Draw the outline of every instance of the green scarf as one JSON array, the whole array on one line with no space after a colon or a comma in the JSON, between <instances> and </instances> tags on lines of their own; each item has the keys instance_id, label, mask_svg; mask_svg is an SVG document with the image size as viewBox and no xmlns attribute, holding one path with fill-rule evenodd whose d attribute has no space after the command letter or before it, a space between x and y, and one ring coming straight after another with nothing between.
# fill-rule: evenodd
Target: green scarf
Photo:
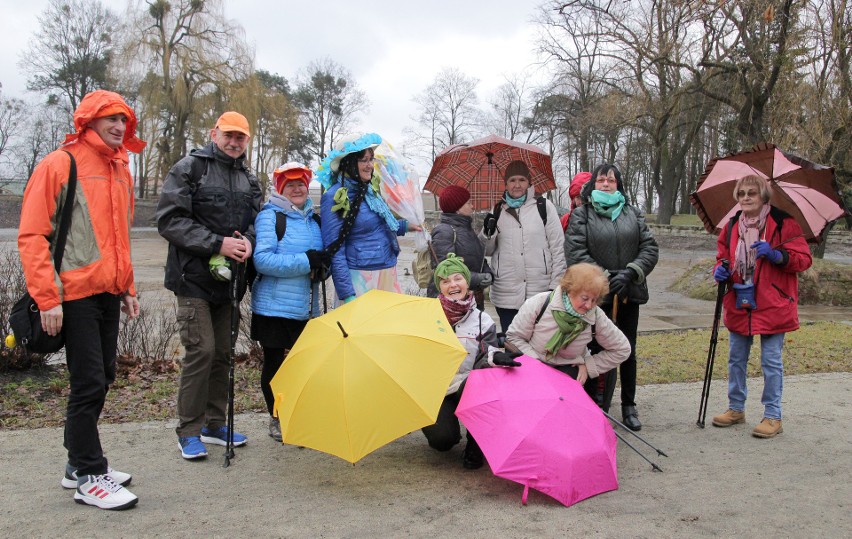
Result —
<instances>
[{"instance_id":1,"label":"green scarf","mask_svg":"<svg viewBox=\"0 0 852 539\"><path fill-rule=\"evenodd\" d=\"M625 203L625 199L623 195L619 190L614 193L609 193L598 190L593 190L591 194L591 201L593 209L601 216L608 217L613 221L619 216Z\"/></svg>"},{"instance_id":2,"label":"green scarf","mask_svg":"<svg viewBox=\"0 0 852 539\"><path fill-rule=\"evenodd\" d=\"M571 304L567 295L563 291L562 298L566 311L551 310L551 313L558 326L558 330L551 336L550 340L545 344L546 358L552 358L562 349L570 344L589 325L576 311Z\"/></svg>"}]
</instances>

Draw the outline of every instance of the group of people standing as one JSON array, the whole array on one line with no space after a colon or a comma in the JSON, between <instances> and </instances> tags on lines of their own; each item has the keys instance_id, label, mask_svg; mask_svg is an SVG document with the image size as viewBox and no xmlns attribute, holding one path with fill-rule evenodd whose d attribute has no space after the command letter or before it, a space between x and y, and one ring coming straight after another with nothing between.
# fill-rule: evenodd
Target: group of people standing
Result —
<instances>
[{"instance_id":1,"label":"group of people standing","mask_svg":"<svg viewBox=\"0 0 852 539\"><path fill-rule=\"evenodd\" d=\"M245 161L251 134L247 118L233 110L221 114L210 132L211 142L177 162L165 178L156 213L158 231L169 243L164 286L175 293L183 356L177 400L177 446L183 458L193 460L207 456L206 444L244 446L248 437L229 430L226 421L231 330L231 266L251 260L257 272L251 294L251 336L263 346L262 389L269 416L269 436L281 441L280 425L272 416L274 399L268 384L311 317L320 314L318 286L330 275L339 306L373 289L401 292L396 270L400 236L421 226L396 217L382 198L374 164L379 135L367 134L340 141L320 165L318 176L326 186L318 213L307 191L314 173L302 163L288 163L275 170L267 195ZM446 452L461 440L460 426L453 413L471 369L489 367L515 368L522 352L576 378L606 411L610 407L617 367L621 373L622 416L629 429L641 429L636 404L636 335L640 305L648 301L647 277L658 261L658 247L640 211L627 202L619 169L607 163L571 183L572 213L565 225L552 202L536 195L526 163L514 160L504 171L505 190L478 234L473 230L471 195L464 187L449 186L440 193L441 220L432 232L436 254L434 280L426 293L438 298L467 355L448 390L436 424L422 429L430 446ZM131 265L129 232L134 215L134 193L127 152L140 152L146 144L135 136L136 116L120 95L100 89L84 97L74 114L75 133L38 164L25 190L18 242L28 289L38 305L47 334L64 333L70 383L64 441L68 456L61 485L74 491L75 501L105 509L125 509L139 501L126 487L133 477L108 465L98 434L98 422L115 370L120 310L132 318L140 313ZM719 259L733 260L732 272L720 263L713 276L721 283L733 278L735 289L751 286L754 305L744 309L732 292L726 298L726 323L731 331L729 411L712 419L715 426L729 426L744 421L745 371L752 336L762 334L765 416L754 435L768 438L780 432L783 333L798 328L796 274L810 266L810 255L795 221L768 205L770 186L759 177L742 179L734 195L744 209L719 236ZM78 180L63 264L56 269L50 256L69 185L69 166L76 162ZM482 467L483 455L469 433L463 461L465 468ZM502 343L494 321L484 310L483 292L488 287L506 340Z\"/></svg>"}]
</instances>

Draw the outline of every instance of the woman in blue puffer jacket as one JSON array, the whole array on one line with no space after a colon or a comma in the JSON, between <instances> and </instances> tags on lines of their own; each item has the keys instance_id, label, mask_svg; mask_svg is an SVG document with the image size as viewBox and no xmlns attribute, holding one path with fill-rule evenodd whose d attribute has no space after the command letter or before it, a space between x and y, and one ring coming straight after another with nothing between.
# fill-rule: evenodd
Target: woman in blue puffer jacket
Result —
<instances>
[{"instance_id":1,"label":"woman in blue puffer jacket","mask_svg":"<svg viewBox=\"0 0 852 539\"><path fill-rule=\"evenodd\" d=\"M283 362L286 351L292 347L310 318L319 314L318 287L319 277L324 274L330 264L330 257L322 250L323 244L319 225L313 214L313 202L308 196L308 185L312 176L311 170L302 164L291 162L276 169L273 174L275 189L255 220L256 244L253 260L258 274L252 287L251 302L252 313L251 338L260 342L264 354L261 378L261 387L269 414L269 436L281 442L280 422L272 416L274 398L269 384Z\"/></svg>"}]
</instances>

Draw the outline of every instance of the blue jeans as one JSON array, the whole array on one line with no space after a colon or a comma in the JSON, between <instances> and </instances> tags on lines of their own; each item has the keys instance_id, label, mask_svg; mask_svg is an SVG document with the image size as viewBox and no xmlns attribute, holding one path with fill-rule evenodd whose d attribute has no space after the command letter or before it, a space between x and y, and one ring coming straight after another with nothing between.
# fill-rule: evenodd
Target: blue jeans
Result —
<instances>
[{"instance_id":1,"label":"blue jeans","mask_svg":"<svg viewBox=\"0 0 852 539\"><path fill-rule=\"evenodd\" d=\"M783 372L782 351L785 333L779 333L772 335L761 335L761 367L764 377L764 388L761 401L764 406L764 417L780 420L782 416L781 405L781 398L783 387ZM744 412L747 395L747 367L750 349L753 342L753 336L746 336L730 332L729 367L729 382L728 393L730 409Z\"/></svg>"}]
</instances>

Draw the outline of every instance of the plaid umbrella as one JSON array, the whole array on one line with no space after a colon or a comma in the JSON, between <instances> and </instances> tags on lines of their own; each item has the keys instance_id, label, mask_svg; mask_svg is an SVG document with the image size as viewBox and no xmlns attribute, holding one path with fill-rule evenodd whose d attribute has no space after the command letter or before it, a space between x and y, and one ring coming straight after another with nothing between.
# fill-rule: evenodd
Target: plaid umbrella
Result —
<instances>
[{"instance_id":1,"label":"plaid umbrella","mask_svg":"<svg viewBox=\"0 0 852 539\"><path fill-rule=\"evenodd\" d=\"M740 207L733 194L737 180L747 175L756 175L768 180L772 188L772 195L769 203L791 215L800 225L808 242L819 242L827 224L843 216L845 212L834 175L833 168L814 163L795 155L783 151L769 143L759 143L749 150L710 160L700 178L695 192L690 195L690 202L696 209L708 232L717 235Z\"/></svg>"},{"instance_id":2,"label":"plaid umbrella","mask_svg":"<svg viewBox=\"0 0 852 539\"><path fill-rule=\"evenodd\" d=\"M442 189L450 185L457 185L467 188L471 194L471 202L476 210L490 209L505 190L503 172L510 162L517 160L525 161L531 172L531 182L538 195L556 188L550 155L534 145L517 142L494 135L491 135L468 143L452 145L444 149L436 158L424 188L432 193L439 194Z\"/></svg>"}]
</instances>

